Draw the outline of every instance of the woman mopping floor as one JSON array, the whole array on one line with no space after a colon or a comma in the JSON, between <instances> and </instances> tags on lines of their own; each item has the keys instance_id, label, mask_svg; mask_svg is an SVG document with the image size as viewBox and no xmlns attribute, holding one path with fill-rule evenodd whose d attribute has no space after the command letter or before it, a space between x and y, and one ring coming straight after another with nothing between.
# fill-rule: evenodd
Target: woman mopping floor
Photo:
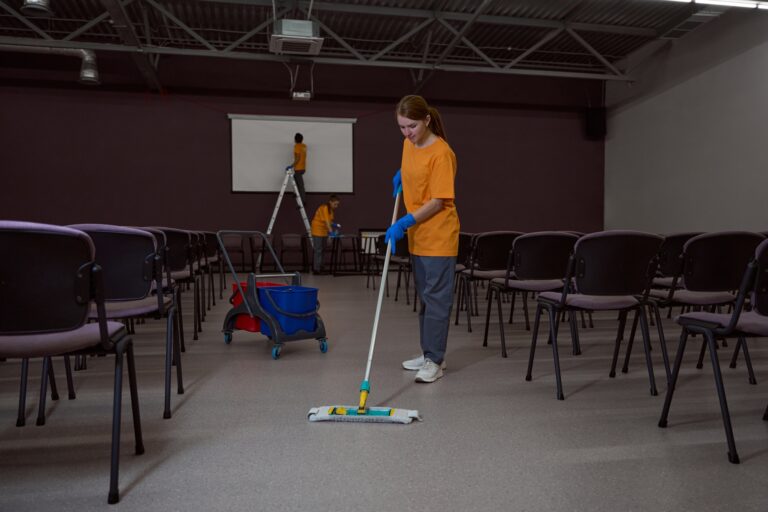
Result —
<instances>
[{"instance_id":1,"label":"woman mopping floor","mask_svg":"<svg viewBox=\"0 0 768 512\"><path fill-rule=\"evenodd\" d=\"M412 259L417 290L421 303L419 318L422 355L402 363L405 369L418 371L415 381L430 383L442 377L452 302L455 264L458 249L459 219L454 203L454 183L456 171L456 157L445 140L445 133L439 113L420 96L406 96L399 103L396 111L398 124L404 136L401 170L393 178L395 202L392 225L386 232L387 250L375 317L365 377L360 388L359 406L328 406L310 409L309 421L342 421L408 423L419 418L418 411L380 407L367 408L366 404L370 388L369 378L390 255L396 243L409 233L408 241ZM399 193L401 188L407 212L405 216L395 221L399 204Z\"/></svg>"}]
</instances>

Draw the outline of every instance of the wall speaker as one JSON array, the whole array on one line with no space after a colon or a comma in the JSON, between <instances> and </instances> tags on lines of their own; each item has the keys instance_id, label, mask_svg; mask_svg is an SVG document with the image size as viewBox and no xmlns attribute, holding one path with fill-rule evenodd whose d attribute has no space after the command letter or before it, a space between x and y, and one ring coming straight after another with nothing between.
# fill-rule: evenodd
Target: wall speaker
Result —
<instances>
[{"instance_id":1,"label":"wall speaker","mask_svg":"<svg viewBox=\"0 0 768 512\"><path fill-rule=\"evenodd\" d=\"M607 134L606 111L605 107L590 107L585 110L585 127L586 137L591 140L603 140Z\"/></svg>"}]
</instances>

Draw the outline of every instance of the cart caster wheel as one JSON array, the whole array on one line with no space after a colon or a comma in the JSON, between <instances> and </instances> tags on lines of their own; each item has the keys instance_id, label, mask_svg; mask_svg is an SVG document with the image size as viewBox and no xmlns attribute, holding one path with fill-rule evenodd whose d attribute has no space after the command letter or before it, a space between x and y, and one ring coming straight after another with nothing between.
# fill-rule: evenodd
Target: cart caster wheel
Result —
<instances>
[{"instance_id":1,"label":"cart caster wheel","mask_svg":"<svg viewBox=\"0 0 768 512\"><path fill-rule=\"evenodd\" d=\"M319 340L319 346L321 353L326 353L328 349L328 344L327 339L323 339Z\"/></svg>"},{"instance_id":2,"label":"cart caster wheel","mask_svg":"<svg viewBox=\"0 0 768 512\"><path fill-rule=\"evenodd\" d=\"M277 345L273 347L272 352L272 358L275 360L279 359L281 350L281 346Z\"/></svg>"},{"instance_id":3,"label":"cart caster wheel","mask_svg":"<svg viewBox=\"0 0 768 512\"><path fill-rule=\"evenodd\" d=\"M224 340L225 344L230 344L232 341L233 337L232 333L224 333Z\"/></svg>"}]
</instances>

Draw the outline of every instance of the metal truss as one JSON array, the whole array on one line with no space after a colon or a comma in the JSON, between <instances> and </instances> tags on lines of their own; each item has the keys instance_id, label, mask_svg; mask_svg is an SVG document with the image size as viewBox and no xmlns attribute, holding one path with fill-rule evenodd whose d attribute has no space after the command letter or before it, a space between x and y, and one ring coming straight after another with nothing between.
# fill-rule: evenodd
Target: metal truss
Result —
<instances>
[{"instance_id":1,"label":"metal truss","mask_svg":"<svg viewBox=\"0 0 768 512\"><path fill-rule=\"evenodd\" d=\"M183 2L168 0L100 0L103 11L92 13L92 18L71 31L54 30L49 27L78 23L75 16L64 13L57 23L46 23L25 16L9 5L8 0L0 0L0 44L11 45L88 49L103 52L123 52L131 54L134 62L149 87L158 91L162 87L156 73L157 58L163 55L174 55L292 63L297 58L269 53L266 36L274 19L289 16L303 17L317 21L326 42L319 56L300 56L301 61L322 64L409 69L415 82L421 83L438 70L444 71L629 81L630 77L615 64L627 55L607 55L598 51L590 40L596 34L632 39L642 45L660 39L658 29L620 25L572 22L569 15L558 19L538 19L486 14L497 0L480 0L466 3L476 6L468 12L457 12L381 6L374 2L357 4L301 0L286 1L258 0L198 0ZM260 16L248 30L234 29L223 20L190 16L186 20L182 13L208 12L211 7L220 10L249 8ZM512 54L499 57L499 50L481 42L485 30L528 31L524 46L516 46ZM371 29L368 36L361 37L358 30L353 30L357 19ZM75 0L57 0L54 5L72 5ZM569 1L574 13L584 3ZM393 32L392 25L403 28L398 34ZM531 59L536 55L546 55L546 59ZM389 27L386 31L378 31L379 26ZM620 8L621 0L611 0Z\"/></svg>"}]
</instances>

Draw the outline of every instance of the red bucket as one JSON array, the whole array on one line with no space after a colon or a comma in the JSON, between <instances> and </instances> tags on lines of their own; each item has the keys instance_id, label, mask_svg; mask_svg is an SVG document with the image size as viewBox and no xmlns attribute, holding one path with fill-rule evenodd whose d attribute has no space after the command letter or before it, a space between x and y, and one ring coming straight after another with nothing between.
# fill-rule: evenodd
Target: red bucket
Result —
<instances>
[{"instance_id":1,"label":"red bucket","mask_svg":"<svg viewBox=\"0 0 768 512\"><path fill-rule=\"evenodd\" d=\"M259 318L253 318L246 314L238 315L235 321L235 328L239 330L243 330L251 332L260 332L261 328ZM242 297L236 283L232 283L233 295L230 301L235 307L241 304L243 301ZM256 282L257 288L266 287L272 287L285 286L284 284L267 282ZM247 293L247 282L241 282L240 285L244 293Z\"/></svg>"}]
</instances>

